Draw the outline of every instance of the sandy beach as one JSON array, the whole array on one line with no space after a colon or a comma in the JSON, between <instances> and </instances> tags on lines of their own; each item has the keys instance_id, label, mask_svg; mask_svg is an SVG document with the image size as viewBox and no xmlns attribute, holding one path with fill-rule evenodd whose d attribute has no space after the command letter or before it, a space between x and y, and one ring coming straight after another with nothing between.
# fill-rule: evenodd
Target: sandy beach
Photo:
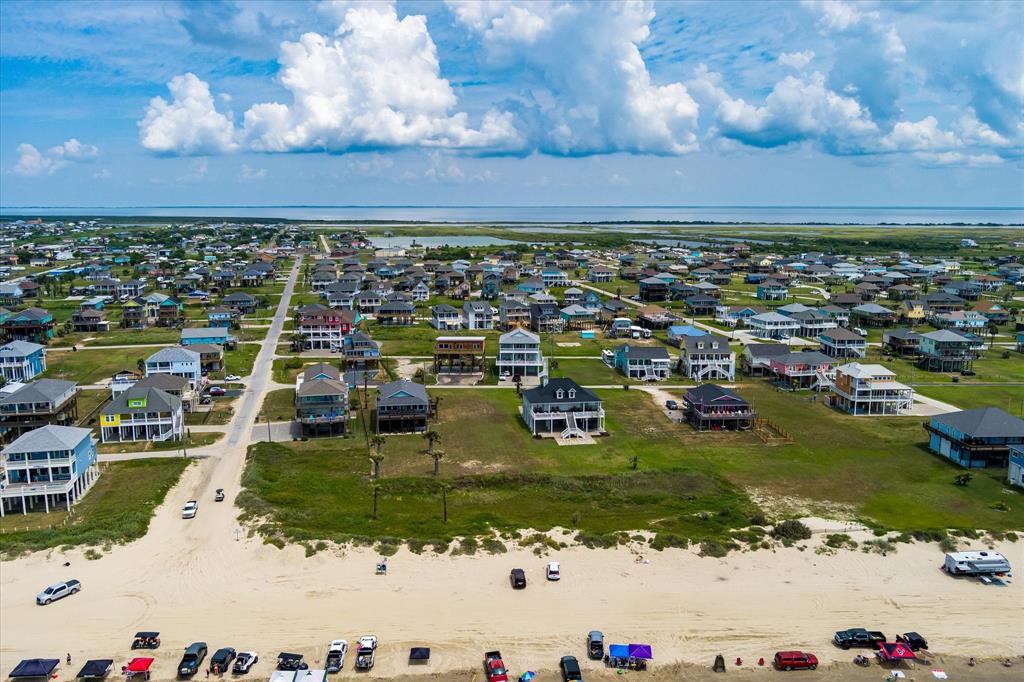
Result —
<instances>
[{"instance_id":1,"label":"sandy beach","mask_svg":"<svg viewBox=\"0 0 1024 682\"><path fill-rule=\"evenodd\" d=\"M519 548L506 554L463 557L412 554L404 549L390 559L388 576L374 575L375 554L369 549L326 551L307 558L300 547L281 549L239 536L233 505L212 503L213 479L228 458L195 463L157 511L147 537L90 562L80 551L40 553L1 564L0 576L0 669L10 670L20 658L73 656L73 666L62 666L57 679L70 679L86 658L113 658L119 667L129 659L131 635L138 630L160 630L164 644L156 653L155 680L171 679L182 649L193 641L259 652L262 659L249 677L267 680L278 651L300 651L314 668L322 662L328 640L376 633L381 642L377 665L369 677L397 679L479 679L481 652L499 647L512 671L553 671L561 655L579 656L590 680L619 678L584 657L583 638L591 628L604 631L609 642L650 642L656 658L646 680L701 679L718 653L723 653L733 674L738 656L751 680L767 674L755 664L780 649L810 649L829 667L803 679L880 679L881 668L859 669L850 663L855 652L838 651L829 641L835 629L866 626L891 634L915 629L930 639L932 652L958 669L954 679L993 679L1013 671L986 660L1014 656L1016 672L1024 671L1024 597L1019 580L1005 587L985 587L975 580L953 579L939 569L943 553L934 545L906 544L887 556L847 550L824 556L811 549L761 550L717 559L701 558L686 549L646 553L647 564L626 549L596 550L574 547L540 557ZM45 584L73 577L83 581L83 592L45 607L35 606L34 596ZM431 646L429 666L411 668L406 659L409 646ZM530 583L525 591L511 591L507 577L512 566L526 569ZM1024 564L1024 542L996 545L1017 566ZM561 560L564 578L556 584L542 579L547 560ZM202 500L198 518L182 521L179 505L193 497ZM985 661L972 670L962 660L971 655ZM339 677L353 677L350 661Z\"/></svg>"}]
</instances>

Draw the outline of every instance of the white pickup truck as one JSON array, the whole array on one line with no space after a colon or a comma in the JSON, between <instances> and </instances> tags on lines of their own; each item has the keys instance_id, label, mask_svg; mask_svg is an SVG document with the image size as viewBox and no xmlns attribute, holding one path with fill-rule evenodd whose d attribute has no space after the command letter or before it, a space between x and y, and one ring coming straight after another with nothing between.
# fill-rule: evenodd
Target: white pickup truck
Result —
<instances>
[{"instance_id":1,"label":"white pickup truck","mask_svg":"<svg viewBox=\"0 0 1024 682\"><path fill-rule=\"evenodd\" d=\"M67 581L53 584L47 587L37 595L36 600L37 604L42 605L47 605L54 601L76 593L81 589L81 585L80 581L72 579Z\"/></svg>"},{"instance_id":2,"label":"white pickup truck","mask_svg":"<svg viewBox=\"0 0 1024 682\"><path fill-rule=\"evenodd\" d=\"M370 670L374 664L375 653L377 646L377 638L373 635L367 635L359 638L357 645L355 664L355 670Z\"/></svg>"}]
</instances>

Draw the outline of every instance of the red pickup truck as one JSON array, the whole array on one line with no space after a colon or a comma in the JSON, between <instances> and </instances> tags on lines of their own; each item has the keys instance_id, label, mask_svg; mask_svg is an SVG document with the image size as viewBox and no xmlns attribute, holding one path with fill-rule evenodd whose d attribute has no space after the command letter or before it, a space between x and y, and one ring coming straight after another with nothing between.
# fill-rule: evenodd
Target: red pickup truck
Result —
<instances>
[{"instance_id":1,"label":"red pickup truck","mask_svg":"<svg viewBox=\"0 0 1024 682\"><path fill-rule=\"evenodd\" d=\"M484 667L487 682L508 682L509 679L507 670L502 658L500 651L491 651L484 654Z\"/></svg>"}]
</instances>

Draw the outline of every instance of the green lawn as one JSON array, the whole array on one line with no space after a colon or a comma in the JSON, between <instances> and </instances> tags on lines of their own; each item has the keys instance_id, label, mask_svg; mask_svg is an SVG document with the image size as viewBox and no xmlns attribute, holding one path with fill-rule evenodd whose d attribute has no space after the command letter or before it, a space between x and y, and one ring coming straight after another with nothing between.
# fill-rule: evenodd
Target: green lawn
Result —
<instances>
[{"instance_id":1,"label":"green lawn","mask_svg":"<svg viewBox=\"0 0 1024 682\"><path fill-rule=\"evenodd\" d=\"M99 545L127 542L139 538L145 533L154 509L162 502L167 492L176 482L191 460L180 458L157 458L114 463L103 465L102 473L92 489L73 510L70 515L56 512L50 513L10 514L0 520L0 555L9 557L25 552L60 546Z\"/></svg>"},{"instance_id":2,"label":"green lawn","mask_svg":"<svg viewBox=\"0 0 1024 682\"><path fill-rule=\"evenodd\" d=\"M917 393L949 403L963 409L973 409L983 407L998 407L1014 415L1024 417L1024 385L996 386L972 386L968 384L951 384L946 386L920 386L914 387Z\"/></svg>"},{"instance_id":3,"label":"green lawn","mask_svg":"<svg viewBox=\"0 0 1024 682\"><path fill-rule=\"evenodd\" d=\"M146 358L157 350L152 348L140 348L136 349L89 349L74 351L47 352L47 369L43 376L76 381L81 384L92 384L111 377L116 372L127 369L137 372L137 360Z\"/></svg>"},{"instance_id":4,"label":"green lawn","mask_svg":"<svg viewBox=\"0 0 1024 682\"><path fill-rule=\"evenodd\" d=\"M768 447L751 433L694 433L689 427L670 423L645 392L610 389L599 391L608 414L606 425L611 435L593 445L560 447L552 441L532 439L518 417L516 392L506 389L464 391L430 389L442 398L439 420L431 426L442 435L437 447L445 452L440 480L434 478L424 439L418 436L388 436L383 447L385 477L379 484L380 519L372 519L372 487L365 441L361 437L253 446L245 476L244 508L255 517L268 515L277 531L296 540L364 535L430 540L499 529L573 527L596 533L644 528L698 539L722 539L756 510L746 491L775 502L767 509L796 504L802 510L855 516L878 526L902 530L972 527L1002 530L1024 527L1024 505L1004 495L1000 472L976 472L970 487L952 485L959 469L927 452L920 418L867 419L850 417L811 401L807 395L779 392L760 382L741 388L759 411L793 435L791 444ZM441 484L449 487L449 524L441 522ZM1010 504L1008 513L989 507L998 500ZM637 471L629 465L637 457Z\"/></svg>"},{"instance_id":5,"label":"green lawn","mask_svg":"<svg viewBox=\"0 0 1024 682\"><path fill-rule=\"evenodd\" d=\"M212 379L221 379L227 374L236 374L242 377L246 377L252 373L254 364L262 344L238 344L234 350L225 351L225 371L211 372L209 376Z\"/></svg>"},{"instance_id":6,"label":"green lawn","mask_svg":"<svg viewBox=\"0 0 1024 682\"><path fill-rule=\"evenodd\" d=\"M262 416L269 415L272 421L284 421L292 419L295 414L295 393L294 389L278 389L267 393L265 397L259 413Z\"/></svg>"},{"instance_id":7,"label":"green lawn","mask_svg":"<svg viewBox=\"0 0 1024 682\"><path fill-rule=\"evenodd\" d=\"M111 391L105 390L81 390L78 395L78 404L79 426L87 427L92 426L98 423L99 408L111 399Z\"/></svg>"},{"instance_id":8,"label":"green lawn","mask_svg":"<svg viewBox=\"0 0 1024 682\"><path fill-rule=\"evenodd\" d=\"M185 418L185 422L187 426L196 425L223 425L228 423L233 415L233 406L237 399L225 397L213 397L211 403L212 409L208 411L186 413Z\"/></svg>"},{"instance_id":9,"label":"green lawn","mask_svg":"<svg viewBox=\"0 0 1024 682\"><path fill-rule=\"evenodd\" d=\"M97 452L104 454L115 454L128 452L159 451L172 451L181 450L183 445L187 448L203 447L214 443L225 435L221 432L191 432L183 441L169 441L158 442L140 441L109 443L97 443Z\"/></svg>"},{"instance_id":10,"label":"green lawn","mask_svg":"<svg viewBox=\"0 0 1024 682\"><path fill-rule=\"evenodd\" d=\"M629 379L617 370L610 367L597 357L592 359L559 359L555 361L549 360L549 369L551 378L562 377L568 377L585 386L602 385L638 384L643 382L633 379ZM683 381L682 377L674 375L672 380L674 384L676 379Z\"/></svg>"}]
</instances>

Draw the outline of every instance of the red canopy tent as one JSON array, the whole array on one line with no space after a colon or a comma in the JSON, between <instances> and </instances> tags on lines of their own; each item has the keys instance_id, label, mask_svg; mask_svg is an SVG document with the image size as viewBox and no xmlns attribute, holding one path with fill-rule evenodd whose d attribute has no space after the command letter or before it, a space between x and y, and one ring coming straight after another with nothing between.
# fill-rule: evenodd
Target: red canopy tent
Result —
<instances>
[{"instance_id":1,"label":"red canopy tent","mask_svg":"<svg viewBox=\"0 0 1024 682\"><path fill-rule=\"evenodd\" d=\"M905 660L912 660L916 659L916 655L905 643L899 642L883 642L878 644L878 654L883 661L895 662Z\"/></svg>"},{"instance_id":2,"label":"red canopy tent","mask_svg":"<svg viewBox=\"0 0 1024 682\"><path fill-rule=\"evenodd\" d=\"M138 675L142 675L145 679L149 679L150 669L155 659L151 658L137 657L130 660L128 664L121 669L129 680Z\"/></svg>"}]
</instances>

